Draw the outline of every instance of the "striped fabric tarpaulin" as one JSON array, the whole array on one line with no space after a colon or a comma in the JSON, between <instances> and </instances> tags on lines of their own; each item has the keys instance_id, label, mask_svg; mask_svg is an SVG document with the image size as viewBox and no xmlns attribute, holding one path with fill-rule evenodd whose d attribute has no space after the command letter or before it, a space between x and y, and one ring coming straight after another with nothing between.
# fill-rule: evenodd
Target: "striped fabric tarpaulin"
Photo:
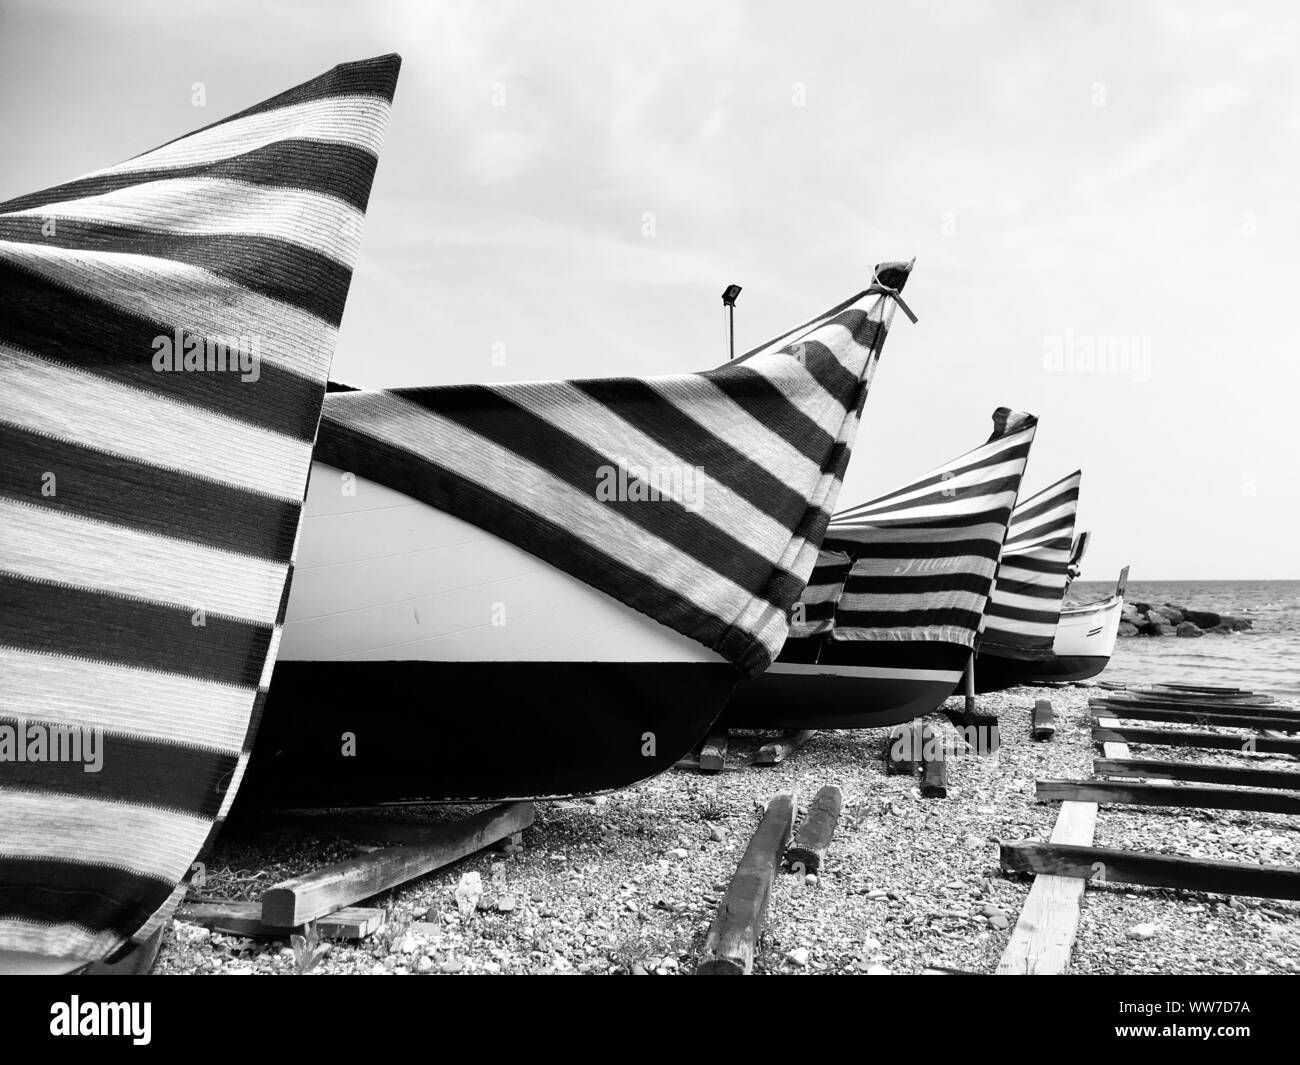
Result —
<instances>
[{"instance_id":1,"label":"striped fabric tarpaulin","mask_svg":"<svg viewBox=\"0 0 1300 1065\"><path fill-rule=\"evenodd\" d=\"M995 431L984 445L934 470L915 482L870 502L836 514L827 531L824 548L848 553L854 560L837 608L831 640L943 641L971 647L981 620L1038 421L1031 415L1000 408L994 413Z\"/></svg>"},{"instance_id":2,"label":"striped fabric tarpaulin","mask_svg":"<svg viewBox=\"0 0 1300 1065\"><path fill-rule=\"evenodd\" d=\"M661 377L333 392L327 398L315 459L373 481L468 520L718 652L746 672L762 671L778 653L813 565L840 487L875 365L911 264L878 265L873 286L813 320L713 371Z\"/></svg>"},{"instance_id":3,"label":"striped fabric tarpaulin","mask_svg":"<svg viewBox=\"0 0 1300 1065\"><path fill-rule=\"evenodd\" d=\"M853 561L846 552L821 550L805 590L795 611L788 639L797 640L818 636L831 632L834 626L835 612Z\"/></svg>"},{"instance_id":4,"label":"striped fabric tarpaulin","mask_svg":"<svg viewBox=\"0 0 1300 1065\"><path fill-rule=\"evenodd\" d=\"M1051 651L1067 585L1081 476L1078 470L1021 503L1014 509L979 642L980 648L995 651L999 648Z\"/></svg>"},{"instance_id":5,"label":"striped fabric tarpaulin","mask_svg":"<svg viewBox=\"0 0 1300 1065\"><path fill-rule=\"evenodd\" d=\"M248 756L274 661L321 405L401 60L388 56L341 66L261 104L87 177L0 205L0 594L0 950L91 962L148 938L168 919L193 867L231 806Z\"/></svg>"}]
</instances>

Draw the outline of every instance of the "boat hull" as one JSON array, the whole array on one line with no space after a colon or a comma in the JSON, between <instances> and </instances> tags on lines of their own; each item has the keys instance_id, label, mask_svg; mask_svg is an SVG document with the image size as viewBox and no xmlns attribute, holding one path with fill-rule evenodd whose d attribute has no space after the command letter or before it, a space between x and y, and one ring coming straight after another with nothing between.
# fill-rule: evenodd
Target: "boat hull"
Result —
<instances>
[{"instance_id":1,"label":"boat hull","mask_svg":"<svg viewBox=\"0 0 1300 1065\"><path fill-rule=\"evenodd\" d=\"M1092 678L1104 672L1112 655L1122 613L1123 597L1117 595L1101 602L1068 608L1061 612L1051 652L1040 658L1022 659L983 650L977 654L975 665L976 691L987 692L1023 684L1074 682Z\"/></svg>"},{"instance_id":2,"label":"boat hull","mask_svg":"<svg viewBox=\"0 0 1300 1065\"><path fill-rule=\"evenodd\" d=\"M598 793L630 785L671 767L704 736L721 711L740 674L726 663L480 662L288 662L277 666L257 744L240 790L240 807L362 805L401 801L458 802L499 801Z\"/></svg>"},{"instance_id":3,"label":"boat hull","mask_svg":"<svg viewBox=\"0 0 1300 1065\"><path fill-rule=\"evenodd\" d=\"M240 808L514 800L588 794L628 786L668 768L701 740L720 713L741 673L720 656L487 531L388 488L318 463L313 471L280 652L240 796Z\"/></svg>"},{"instance_id":4,"label":"boat hull","mask_svg":"<svg viewBox=\"0 0 1300 1065\"><path fill-rule=\"evenodd\" d=\"M888 726L932 713L954 692L971 653L968 647L935 641L840 641L788 640L780 658L763 675L739 682L723 718L729 726L754 729L861 728Z\"/></svg>"}]
</instances>

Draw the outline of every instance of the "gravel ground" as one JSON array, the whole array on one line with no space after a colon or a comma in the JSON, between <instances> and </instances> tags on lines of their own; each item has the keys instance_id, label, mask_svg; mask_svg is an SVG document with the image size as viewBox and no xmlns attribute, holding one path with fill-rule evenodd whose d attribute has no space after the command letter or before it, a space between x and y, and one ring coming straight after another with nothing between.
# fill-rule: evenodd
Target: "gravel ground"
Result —
<instances>
[{"instance_id":1,"label":"gravel ground","mask_svg":"<svg viewBox=\"0 0 1300 1065\"><path fill-rule=\"evenodd\" d=\"M727 771L711 777L683 768L605 798L538 804L536 823L512 853L483 852L368 903L386 910L386 924L366 941L331 943L311 971L318 973L690 973L721 895L771 795L793 789L806 804L825 783L841 787L843 814L820 878L777 877L757 973L918 973L928 965L992 973L1030 888L1028 882L1003 879L997 867L1001 839L1048 839L1058 807L1034 800L1035 777L1088 777L1095 752L1088 739L1086 702L1096 689L1076 687L1050 690L1022 688L981 697L980 706L1000 717L1002 747L991 757L962 752L951 758L947 799L921 799L915 778L885 775L886 729L821 733L779 767L746 767L761 737L733 733ZM1076 973L1300 973L1300 904L1138 889L1089 887L1073 960ZM1265 814L1109 807L1100 812L1098 844L1300 866L1300 838L1285 817ZM284 833L227 831L208 860L205 896L253 900L274 882L366 849ZM248 940L174 922L154 970L160 973L291 974L298 968L294 951L284 940ZM1028 738L1030 708L1039 697L1050 697L1058 715L1055 740L1037 743ZM468 872L480 873L484 897L468 919L459 912L455 889ZM1229 759L1218 753L1133 747L1132 757ZM464 812L448 808L404 808L397 817L438 820ZM955 746L960 738L945 717L929 719ZM1258 766L1281 768L1284 761L1259 757Z\"/></svg>"}]
</instances>

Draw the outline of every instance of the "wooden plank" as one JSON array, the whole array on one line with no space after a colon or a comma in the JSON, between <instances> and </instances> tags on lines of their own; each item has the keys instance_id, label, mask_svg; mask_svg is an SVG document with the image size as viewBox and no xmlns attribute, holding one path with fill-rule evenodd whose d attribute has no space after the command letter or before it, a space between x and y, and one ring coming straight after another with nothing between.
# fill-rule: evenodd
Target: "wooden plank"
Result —
<instances>
[{"instance_id":1,"label":"wooden plank","mask_svg":"<svg viewBox=\"0 0 1300 1065\"><path fill-rule=\"evenodd\" d=\"M1300 773L1272 770L1264 770L1222 765L1159 760L1096 759L1094 763L1094 773L1099 776L1166 779L1247 787L1288 789L1300 791Z\"/></svg>"},{"instance_id":2,"label":"wooden plank","mask_svg":"<svg viewBox=\"0 0 1300 1065\"><path fill-rule=\"evenodd\" d=\"M452 863L534 823L534 807L530 801L498 806L454 823L427 828L421 842L379 850L280 883L267 890L262 900L262 921L268 925L294 927L424 875L433 870Z\"/></svg>"},{"instance_id":3,"label":"wooden plank","mask_svg":"<svg viewBox=\"0 0 1300 1065\"><path fill-rule=\"evenodd\" d=\"M1093 741L1099 743L1120 742L1164 746L1177 746L1229 750L1267 754L1300 755L1300 739L1284 739L1252 735L1247 736L1185 730L1121 727L1098 727L1093 729Z\"/></svg>"},{"instance_id":4,"label":"wooden plank","mask_svg":"<svg viewBox=\"0 0 1300 1065\"><path fill-rule=\"evenodd\" d=\"M1038 740L1049 740L1055 735L1055 722L1054 711L1050 700L1040 699L1035 702L1033 711L1031 733L1032 738Z\"/></svg>"},{"instance_id":5,"label":"wooden plank","mask_svg":"<svg viewBox=\"0 0 1300 1065\"><path fill-rule=\"evenodd\" d=\"M183 904L177 912L177 919L210 928L215 931L248 937L271 937L284 938L299 929L291 927L272 926L263 923L260 902L211 900ZM322 938L360 939L372 934L384 921L385 911L379 908L347 907L318 918L317 929Z\"/></svg>"},{"instance_id":6,"label":"wooden plank","mask_svg":"<svg viewBox=\"0 0 1300 1065\"><path fill-rule=\"evenodd\" d=\"M1054 843L1006 842L1001 845L1001 866L1007 872L1044 874L1078 879L1082 883L1095 878L1106 882L1245 896L1293 900L1300 900L1300 869L1273 865L1258 865L1089 846L1075 846Z\"/></svg>"},{"instance_id":7,"label":"wooden plank","mask_svg":"<svg viewBox=\"0 0 1300 1065\"><path fill-rule=\"evenodd\" d=\"M724 727L718 727L709 733L700 749L699 760L700 771L712 773L720 771L724 768L727 752L729 738L729 730Z\"/></svg>"},{"instance_id":8,"label":"wooden plank","mask_svg":"<svg viewBox=\"0 0 1300 1065\"><path fill-rule=\"evenodd\" d=\"M1235 721L1243 721L1256 718L1285 723L1300 723L1300 712L1268 705L1188 704L1175 701L1145 700L1120 700L1107 698L1091 699L1088 706L1096 712L1112 712L1119 716L1135 716L1139 711L1166 712L1220 717Z\"/></svg>"},{"instance_id":9,"label":"wooden plank","mask_svg":"<svg viewBox=\"0 0 1300 1065\"><path fill-rule=\"evenodd\" d=\"M747 975L752 973L754 957L765 921L775 872L793 827L795 795L787 793L775 796L769 803L762 819L744 854L714 917L696 973L700 975Z\"/></svg>"},{"instance_id":10,"label":"wooden plank","mask_svg":"<svg viewBox=\"0 0 1300 1065\"><path fill-rule=\"evenodd\" d=\"M1210 786L1154 784L1142 782L1044 779L1037 781L1037 798L1041 801L1077 801L1112 804L1242 810L1288 814L1300 814L1300 795L1277 791L1257 790Z\"/></svg>"},{"instance_id":11,"label":"wooden plank","mask_svg":"<svg viewBox=\"0 0 1300 1065\"><path fill-rule=\"evenodd\" d=\"M791 732L781 738L765 744L758 750L754 760L754 765L776 765L781 763L784 759L804 745L816 732L816 730L801 730Z\"/></svg>"},{"instance_id":12,"label":"wooden plank","mask_svg":"<svg viewBox=\"0 0 1300 1065\"><path fill-rule=\"evenodd\" d=\"M922 744L922 723L919 719L909 724L901 724L893 727L890 732L885 751L886 771L887 775L914 775L919 765L918 757Z\"/></svg>"},{"instance_id":13,"label":"wooden plank","mask_svg":"<svg viewBox=\"0 0 1300 1065\"><path fill-rule=\"evenodd\" d=\"M1068 877L1038 876L1033 884L996 969L997 975L1054 975L1068 973L1086 882ZM1051 840L1055 844L1089 845L1093 841L1098 810L1096 803L1062 802ZM1110 742L1102 749L1107 758L1126 759L1129 754L1127 746L1118 742ZM1117 724L1105 718L1105 725Z\"/></svg>"},{"instance_id":14,"label":"wooden plank","mask_svg":"<svg viewBox=\"0 0 1300 1065\"><path fill-rule=\"evenodd\" d=\"M1291 718L1221 713L1160 708L1149 708L1119 705L1098 706L1091 704L1093 712L1121 719L1158 721L1244 729L1268 729L1280 732L1300 733L1300 717Z\"/></svg>"},{"instance_id":15,"label":"wooden plank","mask_svg":"<svg viewBox=\"0 0 1300 1065\"><path fill-rule=\"evenodd\" d=\"M948 786L947 763L945 745L941 736L930 726L926 725L922 729L921 772L920 794L926 798L946 798Z\"/></svg>"},{"instance_id":16,"label":"wooden plank","mask_svg":"<svg viewBox=\"0 0 1300 1065\"><path fill-rule=\"evenodd\" d=\"M842 796L840 788L828 784L819 790L790 847L786 850L785 859L787 865L792 871L815 874L819 872L837 825L841 810Z\"/></svg>"}]
</instances>

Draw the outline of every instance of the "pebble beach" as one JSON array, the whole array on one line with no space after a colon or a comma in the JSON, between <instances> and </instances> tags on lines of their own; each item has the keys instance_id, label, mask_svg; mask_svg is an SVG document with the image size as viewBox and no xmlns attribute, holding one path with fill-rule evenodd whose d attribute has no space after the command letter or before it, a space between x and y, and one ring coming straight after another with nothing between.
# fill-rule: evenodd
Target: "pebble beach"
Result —
<instances>
[{"instance_id":1,"label":"pebble beach","mask_svg":"<svg viewBox=\"0 0 1300 1065\"><path fill-rule=\"evenodd\" d=\"M992 974L1031 887L998 871L1000 841L1048 839L1059 805L1035 800L1035 778L1089 778L1096 750L1090 741L1087 699L1098 691L1089 684L1053 689L1018 688L980 698L980 709L998 714L1001 744L995 754L963 753L958 732L941 713L926 720L950 742L948 797L922 798L916 777L885 774L886 729L820 733L778 767L747 766L763 736L733 732L726 770L711 776L683 767L609 796L537 804L536 821L516 848L484 851L363 904L384 909L384 923L365 940L329 942L315 951L312 974L690 974L714 913L770 797L792 790L804 807L824 784L838 785L843 795L842 815L820 876L780 873L775 882L755 973L905 975L937 968ZM1300 904L1108 885L1088 887L1071 969L1078 974L1300 974ZM1291 866L1300 865L1300 837L1282 814L1103 806L1098 816L1097 845ZM208 898L254 900L272 883L360 853L365 847L288 831L231 826L209 857L202 895ZM249 939L174 920L153 971L160 974L294 974L304 967L302 952L283 939ZM1056 735L1048 742L1029 738L1033 701L1047 697L1056 711ZM379 816L432 822L459 815L466 808L406 807ZM1133 757L1171 758L1169 749L1133 747ZM477 872L482 894L467 901L462 885ZM1179 750L1177 758L1218 760L1230 755ZM1282 760L1252 756L1258 768L1283 768Z\"/></svg>"}]
</instances>

